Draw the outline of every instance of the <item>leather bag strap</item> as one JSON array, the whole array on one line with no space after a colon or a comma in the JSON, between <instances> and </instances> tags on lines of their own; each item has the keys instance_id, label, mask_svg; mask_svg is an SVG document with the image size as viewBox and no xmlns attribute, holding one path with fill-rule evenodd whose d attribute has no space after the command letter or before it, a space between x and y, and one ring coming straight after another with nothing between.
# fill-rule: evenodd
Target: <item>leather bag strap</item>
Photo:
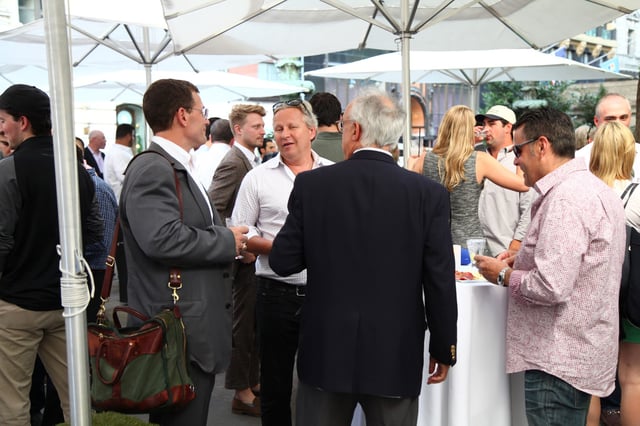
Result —
<instances>
[{"instance_id":1,"label":"leather bag strap","mask_svg":"<svg viewBox=\"0 0 640 426\"><path fill-rule=\"evenodd\" d=\"M117 215L113 235L108 257L107 255L106 267L101 293L101 299L105 300L109 298L111 290L113 276L115 264L115 260L117 248L117 244L120 228L120 220Z\"/></svg>"},{"instance_id":2,"label":"leather bag strap","mask_svg":"<svg viewBox=\"0 0 640 426\"><path fill-rule=\"evenodd\" d=\"M106 262L106 268L101 293L101 304L97 316L98 323L104 322L106 307L106 302L109 300L112 286L113 276L113 272L115 265L115 258L116 254L118 237L120 230L120 218L118 214L114 228L114 232L110 249ZM172 297L175 304L179 299L177 292L182 286L181 274L179 268L171 267L169 270L169 277L168 286L172 291ZM176 191L179 205L180 219L182 222L184 208L181 188L176 170L172 167ZM144 154L153 153L161 156L170 162L170 160L160 153L155 151L143 151L131 160L130 164L138 157Z\"/></svg>"}]
</instances>

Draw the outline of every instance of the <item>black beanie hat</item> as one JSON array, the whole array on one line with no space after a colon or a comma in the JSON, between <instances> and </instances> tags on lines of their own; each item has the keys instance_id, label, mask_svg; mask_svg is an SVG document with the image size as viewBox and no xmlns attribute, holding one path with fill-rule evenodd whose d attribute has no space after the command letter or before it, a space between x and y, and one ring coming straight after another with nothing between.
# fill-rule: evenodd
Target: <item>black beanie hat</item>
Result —
<instances>
[{"instance_id":1,"label":"black beanie hat","mask_svg":"<svg viewBox=\"0 0 640 426\"><path fill-rule=\"evenodd\" d=\"M4 110L8 113L15 116L25 116L31 121L39 121L45 119L50 120L51 112L49 96L44 92L36 87L22 84L15 84L6 89L0 96L0 110Z\"/></svg>"}]
</instances>

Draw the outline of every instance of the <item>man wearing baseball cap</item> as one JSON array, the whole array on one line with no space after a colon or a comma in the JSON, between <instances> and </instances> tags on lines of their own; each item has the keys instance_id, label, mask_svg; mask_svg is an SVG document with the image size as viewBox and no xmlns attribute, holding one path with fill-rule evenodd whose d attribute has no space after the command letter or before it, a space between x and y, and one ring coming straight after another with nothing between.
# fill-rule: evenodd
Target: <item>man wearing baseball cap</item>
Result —
<instances>
[{"instance_id":1,"label":"man wearing baseball cap","mask_svg":"<svg viewBox=\"0 0 640 426\"><path fill-rule=\"evenodd\" d=\"M8 88L0 96L0 134L4 134L15 153L0 163L0 372L0 425L24 425L30 423L29 408L29 393L35 358L39 355L60 396L65 418L69 422L69 404L65 328L61 301L59 259L56 247L59 243L58 211L57 207L50 103L48 95L36 87L19 84ZM83 168L77 163L79 193L84 243L101 242L103 225L94 201L95 190L91 178Z\"/></svg>"},{"instance_id":2,"label":"man wearing baseball cap","mask_svg":"<svg viewBox=\"0 0 640 426\"><path fill-rule=\"evenodd\" d=\"M503 188L486 179L479 201L478 213L483 232L487 240L490 253L494 256L508 249L517 250L527 230L530 220L530 204L534 196L534 191L521 193ZM483 123L483 129L486 133L486 150L506 168L515 173L519 171L514 164L515 155L511 152L512 140L512 126L516 121L516 114L506 106L494 105L484 114L476 114L476 122Z\"/></svg>"}]
</instances>

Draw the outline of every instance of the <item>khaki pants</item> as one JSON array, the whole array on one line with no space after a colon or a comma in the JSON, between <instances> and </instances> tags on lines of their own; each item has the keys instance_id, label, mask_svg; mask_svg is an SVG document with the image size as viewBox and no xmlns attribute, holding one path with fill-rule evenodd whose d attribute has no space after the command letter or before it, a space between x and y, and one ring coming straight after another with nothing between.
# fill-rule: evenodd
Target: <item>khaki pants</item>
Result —
<instances>
[{"instance_id":1,"label":"khaki pants","mask_svg":"<svg viewBox=\"0 0 640 426\"><path fill-rule=\"evenodd\" d=\"M0 424L4 426L30 426L30 407L29 394L36 355L39 355L45 368L58 392L66 421L70 420L69 407L65 327L62 309L53 311L29 311L4 301L0 300L0 390Z\"/></svg>"}]
</instances>

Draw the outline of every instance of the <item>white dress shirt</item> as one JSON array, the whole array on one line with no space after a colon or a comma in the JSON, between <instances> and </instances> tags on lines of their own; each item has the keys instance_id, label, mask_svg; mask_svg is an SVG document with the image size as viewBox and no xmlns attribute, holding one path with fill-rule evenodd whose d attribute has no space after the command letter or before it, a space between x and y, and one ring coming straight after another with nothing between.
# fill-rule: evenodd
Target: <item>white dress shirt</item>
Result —
<instances>
[{"instance_id":1,"label":"white dress shirt","mask_svg":"<svg viewBox=\"0 0 640 426\"><path fill-rule=\"evenodd\" d=\"M120 144L114 144L110 149L108 153L105 157L104 168L104 179L109 185L115 193L116 199L119 203L122 186L124 179L124 172L131 159L133 158L133 153L131 148Z\"/></svg>"},{"instance_id":2,"label":"white dress shirt","mask_svg":"<svg viewBox=\"0 0 640 426\"><path fill-rule=\"evenodd\" d=\"M196 174L201 184L207 189L211 185L212 179L218 166L231 147L230 145L223 142L213 142L211 146L206 151L201 151L202 147L195 152L196 160Z\"/></svg>"},{"instance_id":3,"label":"white dress shirt","mask_svg":"<svg viewBox=\"0 0 640 426\"><path fill-rule=\"evenodd\" d=\"M281 161L281 156L277 156L253 169L246 174L240 186L232 216L234 224L249 226L248 239L258 236L272 241L283 225L288 214L287 204L295 179L295 175L288 166ZM258 255L256 262L256 275L296 285L306 285L307 275L306 270L287 277L282 277L276 274L270 267L267 255ZM332 164L330 160L320 157L312 150L312 154L314 161L312 169Z\"/></svg>"},{"instance_id":4,"label":"white dress shirt","mask_svg":"<svg viewBox=\"0 0 640 426\"><path fill-rule=\"evenodd\" d=\"M213 221L213 213L210 200L205 188L200 184L198 179L195 176L195 169L194 150L188 152L183 149L173 142L167 139L157 136L153 136L151 141L157 144L171 156L184 166L189 175L201 192L207 204L212 219Z\"/></svg>"}]
</instances>

